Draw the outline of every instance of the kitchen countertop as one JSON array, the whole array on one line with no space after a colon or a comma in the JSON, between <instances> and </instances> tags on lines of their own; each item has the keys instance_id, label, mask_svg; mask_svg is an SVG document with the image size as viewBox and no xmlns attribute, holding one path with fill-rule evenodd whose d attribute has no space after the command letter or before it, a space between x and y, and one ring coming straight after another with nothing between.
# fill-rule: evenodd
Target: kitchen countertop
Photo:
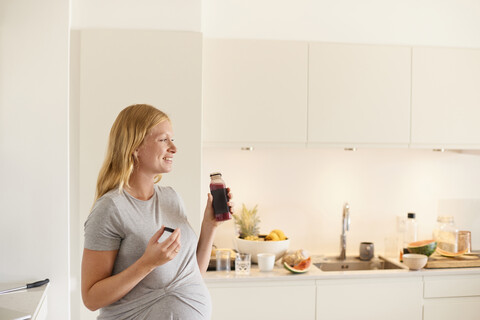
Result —
<instances>
[{"instance_id":1,"label":"kitchen countertop","mask_svg":"<svg viewBox=\"0 0 480 320\"><path fill-rule=\"evenodd\" d=\"M278 260L272 272L263 272L258 269L258 265L252 263L250 275L236 275L234 270L227 272L208 271L204 276L205 282L209 284L227 282L269 281L290 281L313 280L344 279L367 278L398 277L409 277L445 275L457 275L480 274L480 268L457 268L435 269L424 269L413 271L406 269L373 270L351 271L323 271L312 264L311 268L308 272L301 274L294 274L285 269ZM399 264L398 260L394 260L387 258L385 259Z\"/></svg>"}]
</instances>

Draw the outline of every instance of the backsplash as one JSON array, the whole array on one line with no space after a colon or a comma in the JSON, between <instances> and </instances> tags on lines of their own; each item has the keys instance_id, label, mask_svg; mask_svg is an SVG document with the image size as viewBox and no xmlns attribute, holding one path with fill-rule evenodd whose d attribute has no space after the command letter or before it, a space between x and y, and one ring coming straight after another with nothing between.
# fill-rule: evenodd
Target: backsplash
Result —
<instances>
[{"instance_id":1,"label":"backsplash","mask_svg":"<svg viewBox=\"0 0 480 320\"><path fill-rule=\"evenodd\" d=\"M236 210L240 210L242 203L249 207L258 206L261 233L267 233L273 229L282 229L291 240L290 249L304 248L313 253L339 254L342 210L345 201L350 204L351 221L350 230L347 235L347 254L354 255L358 254L359 243L363 241L374 241L376 254L384 254L387 239L396 236L397 216L406 217L407 212L416 212L419 229L419 239L430 239L438 214L453 214L459 229L472 231L472 247L477 251L480 247L480 155L455 152L434 152L430 150L402 149L359 149L355 152L338 149L271 148L246 151L235 149L204 148L202 158L202 194L208 193L209 172L221 171L227 184L232 190ZM221 225L214 240L217 247L234 247L235 225L230 221ZM206 198L202 196L202 209Z\"/></svg>"}]
</instances>

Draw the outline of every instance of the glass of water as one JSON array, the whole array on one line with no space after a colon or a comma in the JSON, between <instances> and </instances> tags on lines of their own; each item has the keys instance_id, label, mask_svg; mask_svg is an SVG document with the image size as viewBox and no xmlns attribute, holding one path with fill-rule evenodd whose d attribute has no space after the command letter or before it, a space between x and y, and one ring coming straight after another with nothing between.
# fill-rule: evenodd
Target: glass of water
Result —
<instances>
[{"instance_id":1,"label":"glass of water","mask_svg":"<svg viewBox=\"0 0 480 320\"><path fill-rule=\"evenodd\" d=\"M238 253L236 254L235 263L235 273L238 275L248 275L250 274L251 264L251 255L248 253Z\"/></svg>"}]
</instances>

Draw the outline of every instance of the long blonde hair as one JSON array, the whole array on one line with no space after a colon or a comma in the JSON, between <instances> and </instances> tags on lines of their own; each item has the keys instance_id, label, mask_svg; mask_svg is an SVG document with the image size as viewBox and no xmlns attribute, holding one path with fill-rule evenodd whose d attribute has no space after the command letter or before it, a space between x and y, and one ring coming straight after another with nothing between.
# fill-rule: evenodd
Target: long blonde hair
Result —
<instances>
[{"instance_id":1,"label":"long blonde hair","mask_svg":"<svg viewBox=\"0 0 480 320\"><path fill-rule=\"evenodd\" d=\"M111 129L109 137L107 153L99 174L97 181L95 201L109 191L116 188L123 190L124 186L128 186L130 177L134 169L135 161L134 151L141 145L145 137L151 128L164 121L170 121L169 117L163 112L150 105L144 104L136 104L125 108L118 115ZM160 180L161 175L155 176L155 183Z\"/></svg>"}]
</instances>

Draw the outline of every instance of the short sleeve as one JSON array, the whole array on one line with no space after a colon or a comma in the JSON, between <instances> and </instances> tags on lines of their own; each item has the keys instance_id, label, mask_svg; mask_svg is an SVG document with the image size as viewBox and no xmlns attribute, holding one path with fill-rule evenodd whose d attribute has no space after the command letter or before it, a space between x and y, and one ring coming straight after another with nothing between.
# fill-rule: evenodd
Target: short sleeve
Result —
<instances>
[{"instance_id":1,"label":"short sleeve","mask_svg":"<svg viewBox=\"0 0 480 320\"><path fill-rule=\"evenodd\" d=\"M172 203L172 207L175 207L178 213L184 220L188 220L187 217L185 210L185 205L183 200L179 194L171 187L166 187L167 189L171 194Z\"/></svg>"},{"instance_id":2,"label":"short sleeve","mask_svg":"<svg viewBox=\"0 0 480 320\"><path fill-rule=\"evenodd\" d=\"M84 235L85 239L84 246L87 249L100 251L115 250L119 249L121 241L124 237L124 229L120 219L118 210L112 199L108 198L101 198L96 203L92 211L84 224Z\"/></svg>"}]
</instances>

